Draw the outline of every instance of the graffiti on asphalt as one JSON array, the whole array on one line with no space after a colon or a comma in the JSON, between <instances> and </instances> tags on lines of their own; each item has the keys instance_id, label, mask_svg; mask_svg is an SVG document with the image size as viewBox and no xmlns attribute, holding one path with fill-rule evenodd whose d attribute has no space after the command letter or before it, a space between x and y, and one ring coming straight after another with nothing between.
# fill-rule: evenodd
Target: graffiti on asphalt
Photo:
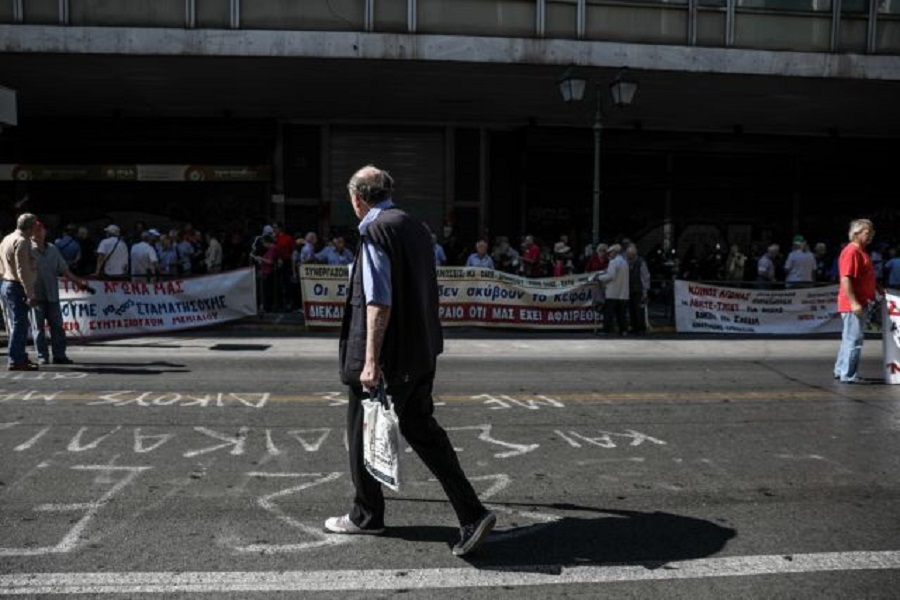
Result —
<instances>
[{"instance_id":1,"label":"graffiti on asphalt","mask_svg":"<svg viewBox=\"0 0 900 600\"><path fill-rule=\"evenodd\" d=\"M72 525L56 544L33 547L13 548L0 548L0 556L35 556L68 553L80 547L84 542L84 533L99 511L112 501L114 497L130 484L143 472L153 468L146 466L86 465L71 466L71 470L89 473L100 473L94 480L94 484L109 483L114 484L98 500L65 504L40 504L33 509L39 513L81 513L81 517L76 520L65 519ZM116 474L122 474L121 478L117 481L111 478Z\"/></svg>"},{"instance_id":2,"label":"graffiti on asphalt","mask_svg":"<svg viewBox=\"0 0 900 600\"><path fill-rule=\"evenodd\" d=\"M13 438L13 452L24 452L37 449L60 451L60 442L64 443L64 452L81 453L96 450L105 445L121 450L124 435L128 438L126 442L135 454L149 454L176 440L181 444L177 451L184 459L220 452L233 456L241 456L247 454L248 442L255 449L264 445L264 455L279 456L292 449L308 453L318 452L329 438L333 428L270 428L254 429L241 425L233 432L224 432L201 426L183 427L178 430L150 431L143 427L134 427L124 431L122 424L109 428L81 426L72 432L73 426L43 426L34 431L33 427L16 422L0 423L0 430L5 434L0 439ZM621 431L581 430L554 430L557 437L574 449L590 447L613 449L621 446L634 447L644 445L668 445L664 440L632 429ZM446 427L448 432L477 432L476 439L495 448L493 458L506 459L531 453L542 446L537 443L518 443L497 438L492 424L478 424L468 426ZM56 435L47 443L47 435L53 429ZM342 430L342 444L346 449L346 432ZM457 443L456 451L463 452L467 448Z\"/></svg>"},{"instance_id":3,"label":"graffiti on asphalt","mask_svg":"<svg viewBox=\"0 0 900 600\"><path fill-rule=\"evenodd\" d=\"M622 433L599 430L585 434L572 430L565 431L555 430L557 434L573 448L580 448L591 445L609 449L618 447L617 441L623 444L627 441L629 446L639 446L646 442L659 445L668 445L665 441L634 430L629 429Z\"/></svg>"}]
</instances>

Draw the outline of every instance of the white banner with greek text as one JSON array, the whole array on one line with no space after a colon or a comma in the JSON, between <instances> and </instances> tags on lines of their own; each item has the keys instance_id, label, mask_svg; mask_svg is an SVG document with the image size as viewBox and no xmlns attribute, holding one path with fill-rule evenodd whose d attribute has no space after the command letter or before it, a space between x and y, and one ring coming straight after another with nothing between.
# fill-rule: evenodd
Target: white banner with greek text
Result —
<instances>
[{"instance_id":1,"label":"white banner with greek text","mask_svg":"<svg viewBox=\"0 0 900 600\"><path fill-rule=\"evenodd\" d=\"M883 326L884 360L885 365L884 378L887 384L900 384L900 291L894 290L888 290L885 294L882 320Z\"/></svg>"},{"instance_id":2,"label":"white banner with greek text","mask_svg":"<svg viewBox=\"0 0 900 600\"><path fill-rule=\"evenodd\" d=\"M255 274L252 268L247 268L218 274L156 282L89 281L94 293L77 290L68 280L60 279L60 298L64 327L68 338L80 338L122 336L155 333L213 325L257 314Z\"/></svg>"},{"instance_id":3,"label":"white banner with greek text","mask_svg":"<svg viewBox=\"0 0 900 600\"><path fill-rule=\"evenodd\" d=\"M811 334L841 332L841 323L836 303L838 289L836 285L806 288L765 290L736 288L677 280L675 284L675 305L676 331L680 333L689 332L739 334Z\"/></svg>"},{"instance_id":4,"label":"white banner with greek text","mask_svg":"<svg viewBox=\"0 0 900 600\"><path fill-rule=\"evenodd\" d=\"M488 269L453 267L438 268L438 277L441 321L444 326L480 326L540 329L590 329L595 327L598 317L593 308L597 300L599 285L589 281L589 275L576 275L558 278L528 279ZM306 321L309 326L340 326L348 287L348 268L344 266L302 265L301 279Z\"/></svg>"}]
</instances>

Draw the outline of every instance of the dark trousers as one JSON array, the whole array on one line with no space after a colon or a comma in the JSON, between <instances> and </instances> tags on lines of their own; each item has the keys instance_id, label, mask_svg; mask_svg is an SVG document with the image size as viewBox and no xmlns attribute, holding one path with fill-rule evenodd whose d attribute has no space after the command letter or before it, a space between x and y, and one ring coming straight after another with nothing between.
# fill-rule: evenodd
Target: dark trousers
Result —
<instances>
[{"instance_id":1,"label":"dark trousers","mask_svg":"<svg viewBox=\"0 0 900 600\"><path fill-rule=\"evenodd\" d=\"M645 306L643 300L642 294L639 290L638 292L631 292L628 302L628 313L632 331L637 334L642 334L646 333L646 329Z\"/></svg>"},{"instance_id":2,"label":"dark trousers","mask_svg":"<svg viewBox=\"0 0 900 600\"><path fill-rule=\"evenodd\" d=\"M621 335L627 334L627 300L611 299L605 299L603 314L604 320L604 332L610 334L617 332Z\"/></svg>"},{"instance_id":3,"label":"dark trousers","mask_svg":"<svg viewBox=\"0 0 900 600\"><path fill-rule=\"evenodd\" d=\"M32 321L34 342L38 356L46 359L50 359L50 347L54 359L66 359L66 338L63 326L63 320L60 302L41 301L32 308ZM49 329L50 341L48 345L45 323Z\"/></svg>"},{"instance_id":4,"label":"dark trousers","mask_svg":"<svg viewBox=\"0 0 900 600\"><path fill-rule=\"evenodd\" d=\"M461 525L474 522L483 516L486 510L463 472L454 449L446 432L433 417L434 408L432 394L434 372L412 382L388 388L387 393L392 399L398 417L402 435L441 484ZM363 415L361 399L368 396L360 387L350 386L347 423L350 469L355 489L355 497L349 518L358 526L364 528L380 528L384 526L385 503L381 485L366 471L363 461L362 433Z\"/></svg>"}]
</instances>

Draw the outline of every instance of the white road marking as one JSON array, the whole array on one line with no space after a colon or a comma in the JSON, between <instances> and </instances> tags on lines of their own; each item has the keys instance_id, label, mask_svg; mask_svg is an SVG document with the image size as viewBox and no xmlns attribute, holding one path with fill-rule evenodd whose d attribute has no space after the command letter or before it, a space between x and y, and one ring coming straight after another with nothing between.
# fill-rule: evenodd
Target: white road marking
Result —
<instances>
[{"instance_id":1,"label":"white road marking","mask_svg":"<svg viewBox=\"0 0 900 600\"><path fill-rule=\"evenodd\" d=\"M424 569L226 572L163 572L25 573L0 575L0 595L184 593L286 592L477 588L513 586L592 584L802 573L900 569L900 551L846 552L813 554L745 556L710 558L668 563L665 567L652 569L641 566L516 566L483 570L472 567Z\"/></svg>"}]
</instances>

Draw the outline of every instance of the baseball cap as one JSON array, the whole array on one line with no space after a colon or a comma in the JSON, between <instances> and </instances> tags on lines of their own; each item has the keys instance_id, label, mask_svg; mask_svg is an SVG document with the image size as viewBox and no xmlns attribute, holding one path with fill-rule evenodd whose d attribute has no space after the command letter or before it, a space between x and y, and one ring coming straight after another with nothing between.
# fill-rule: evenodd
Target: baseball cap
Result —
<instances>
[{"instance_id":1,"label":"baseball cap","mask_svg":"<svg viewBox=\"0 0 900 600\"><path fill-rule=\"evenodd\" d=\"M801 235L795 235L793 238L793 243L796 244L805 244L806 242L805 238Z\"/></svg>"},{"instance_id":2,"label":"baseball cap","mask_svg":"<svg viewBox=\"0 0 900 600\"><path fill-rule=\"evenodd\" d=\"M104 232L115 236L119 236L121 232L119 227L115 224L111 224L104 228Z\"/></svg>"},{"instance_id":3,"label":"baseball cap","mask_svg":"<svg viewBox=\"0 0 900 600\"><path fill-rule=\"evenodd\" d=\"M270 225L266 225L263 227L262 234L265 235L272 235L274 234L274 230L272 226Z\"/></svg>"},{"instance_id":4,"label":"baseball cap","mask_svg":"<svg viewBox=\"0 0 900 600\"><path fill-rule=\"evenodd\" d=\"M156 228L149 229L147 233L152 236L157 238L162 236L161 235L160 233Z\"/></svg>"}]
</instances>

